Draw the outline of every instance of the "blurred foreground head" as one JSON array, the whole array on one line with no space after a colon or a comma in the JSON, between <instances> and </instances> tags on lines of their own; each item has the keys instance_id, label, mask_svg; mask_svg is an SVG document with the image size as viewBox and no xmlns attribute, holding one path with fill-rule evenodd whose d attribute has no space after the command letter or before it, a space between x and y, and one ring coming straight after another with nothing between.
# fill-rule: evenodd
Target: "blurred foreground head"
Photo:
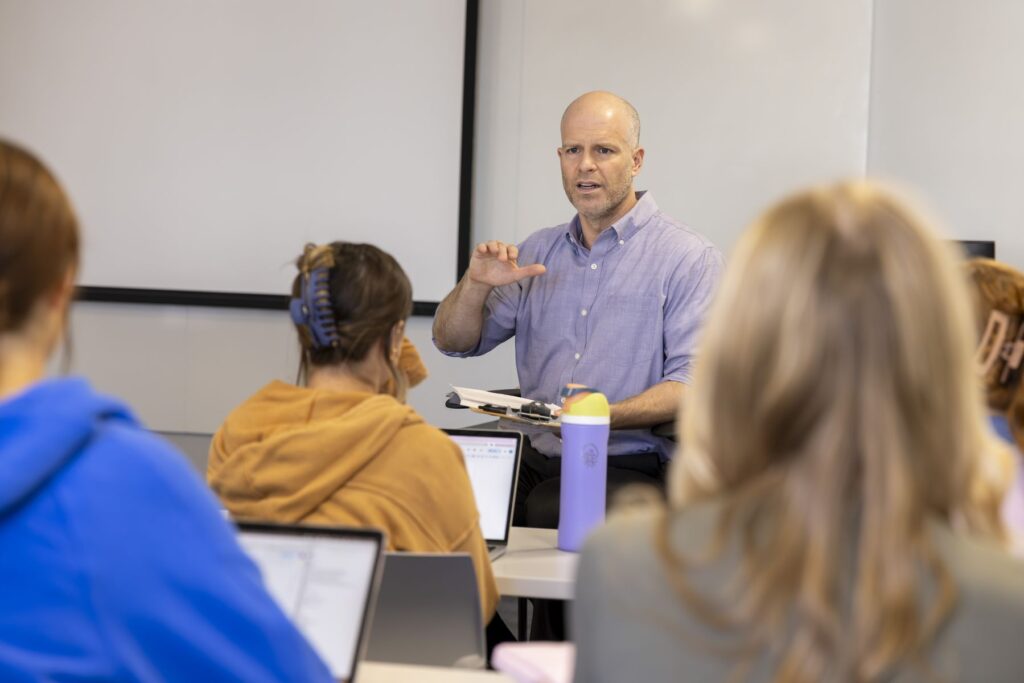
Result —
<instances>
[{"instance_id":1,"label":"blurred foreground head","mask_svg":"<svg viewBox=\"0 0 1024 683\"><path fill-rule=\"evenodd\" d=\"M957 592L928 532L928 521L999 537L1004 533L998 514L1009 456L991 439L974 364L974 325L964 279L951 246L935 238L923 217L889 191L869 182L857 181L810 189L783 199L758 218L736 247L704 333L694 381L684 403L682 446L674 461L669 493L675 504L714 497L723 501L723 523L737 533L742 559L731 618L752 627L753 639L778 644L778 624L787 614L795 618L791 640L781 650L780 680L872 680L895 663L919 653L951 610ZM917 604L920 570L924 567L938 589L928 605ZM851 607L838 594L844 579L852 579Z\"/></svg>"}]
</instances>

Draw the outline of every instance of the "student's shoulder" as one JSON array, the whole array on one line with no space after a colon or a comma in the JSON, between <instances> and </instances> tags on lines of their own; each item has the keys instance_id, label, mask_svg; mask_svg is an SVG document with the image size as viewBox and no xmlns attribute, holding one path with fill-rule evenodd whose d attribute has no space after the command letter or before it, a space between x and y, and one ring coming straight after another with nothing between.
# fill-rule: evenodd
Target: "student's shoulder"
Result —
<instances>
[{"instance_id":1,"label":"student's shoulder","mask_svg":"<svg viewBox=\"0 0 1024 683\"><path fill-rule=\"evenodd\" d=\"M183 503L189 508L197 504L205 508L215 508L212 495L184 454L164 439L130 423L112 421L98 429L79 458L79 476L96 483L98 490L106 490L108 495L119 499L126 504L150 505L155 501Z\"/></svg>"},{"instance_id":2,"label":"student's shoulder","mask_svg":"<svg viewBox=\"0 0 1024 683\"><path fill-rule=\"evenodd\" d=\"M957 653L959 665L965 671L985 671L984 681L1021 681L1020 673L1024 668L1024 650L1019 645L1024 626L1024 562L1011 556L994 543L943 527L936 534L940 553L956 587L956 602L947 625L941 635L940 651Z\"/></svg>"},{"instance_id":3,"label":"student's shoulder","mask_svg":"<svg viewBox=\"0 0 1024 683\"><path fill-rule=\"evenodd\" d=\"M599 568L601 574L647 576L652 581L659 581L663 574L666 548L673 554L678 554L682 549L704 547L711 537L715 524L717 505L701 504L679 509L671 509L659 504L626 512L612 514L608 521L588 538L581 557L581 564Z\"/></svg>"},{"instance_id":4,"label":"student's shoulder","mask_svg":"<svg viewBox=\"0 0 1024 683\"><path fill-rule=\"evenodd\" d=\"M440 429L424 421L419 415L414 413L415 417L409 420L398 430L392 441L392 447L405 452L414 452L420 457L428 459L441 459L448 460L461 458L461 451L448 435Z\"/></svg>"},{"instance_id":5,"label":"student's shoulder","mask_svg":"<svg viewBox=\"0 0 1024 683\"><path fill-rule=\"evenodd\" d=\"M620 575L635 575L653 564L656 537L666 513L662 507L612 514L608 521L589 536L580 557L581 567L587 567L581 574L593 573L594 577L606 577Z\"/></svg>"},{"instance_id":6,"label":"student's shoulder","mask_svg":"<svg viewBox=\"0 0 1024 683\"><path fill-rule=\"evenodd\" d=\"M1011 555L994 542L942 528L937 534L944 558L949 564L967 607L998 619L1011 621L1020 629L1024 629L1024 560Z\"/></svg>"},{"instance_id":7,"label":"student's shoulder","mask_svg":"<svg viewBox=\"0 0 1024 683\"><path fill-rule=\"evenodd\" d=\"M664 535L673 544L685 540L689 541L706 539L712 529L720 506L714 502L689 505L683 508L669 508L662 504L653 504L612 514L607 522L592 535L587 545L593 544L595 548L615 548L628 554L650 547L655 538Z\"/></svg>"},{"instance_id":8,"label":"student's shoulder","mask_svg":"<svg viewBox=\"0 0 1024 683\"><path fill-rule=\"evenodd\" d=\"M109 463L114 463L127 469L139 469L149 471L161 471L177 474L188 468L186 457L165 439L131 423L116 421L112 421L99 428L87 447L87 455L93 458L100 458Z\"/></svg>"}]
</instances>

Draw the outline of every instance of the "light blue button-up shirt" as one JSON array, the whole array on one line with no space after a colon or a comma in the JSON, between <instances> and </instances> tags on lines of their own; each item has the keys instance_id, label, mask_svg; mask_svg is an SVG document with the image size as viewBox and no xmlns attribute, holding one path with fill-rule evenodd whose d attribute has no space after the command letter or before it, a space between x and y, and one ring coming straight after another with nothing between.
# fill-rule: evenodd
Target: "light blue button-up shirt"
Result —
<instances>
[{"instance_id":1,"label":"light blue button-up shirt","mask_svg":"<svg viewBox=\"0 0 1024 683\"><path fill-rule=\"evenodd\" d=\"M689 382L698 333L724 265L721 253L708 239L662 213L649 193L638 193L639 202L613 226L602 232L590 250L583 245L578 214L570 223L537 231L519 245L519 265L543 263L547 273L492 290L486 302L482 335L476 347L464 353L445 352L459 357L482 355L515 335L518 374L522 396L558 404L560 388L571 382L598 388L612 402L621 401L663 381ZM672 444L644 430L616 430L608 443L610 455L657 451L665 459L671 454ZM560 454L560 440L548 429L517 424L514 428L528 432L535 449L550 456Z\"/></svg>"}]
</instances>

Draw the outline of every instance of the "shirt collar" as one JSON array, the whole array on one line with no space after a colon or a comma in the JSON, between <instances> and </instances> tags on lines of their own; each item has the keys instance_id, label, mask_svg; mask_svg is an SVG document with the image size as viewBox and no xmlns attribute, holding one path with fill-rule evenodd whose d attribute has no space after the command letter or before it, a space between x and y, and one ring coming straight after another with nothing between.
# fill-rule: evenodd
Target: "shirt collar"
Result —
<instances>
[{"instance_id":1,"label":"shirt collar","mask_svg":"<svg viewBox=\"0 0 1024 683\"><path fill-rule=\"evenodd\" d=\"M647 191L636 192L637 202L634 207L609 228L614 231L618 239L624 241L628 240L638 232L659 210L652 195ZM568 242L578 248L583 249L579 214L576 214L567 226L566 235Z\"/></svg>"}]
</instances>

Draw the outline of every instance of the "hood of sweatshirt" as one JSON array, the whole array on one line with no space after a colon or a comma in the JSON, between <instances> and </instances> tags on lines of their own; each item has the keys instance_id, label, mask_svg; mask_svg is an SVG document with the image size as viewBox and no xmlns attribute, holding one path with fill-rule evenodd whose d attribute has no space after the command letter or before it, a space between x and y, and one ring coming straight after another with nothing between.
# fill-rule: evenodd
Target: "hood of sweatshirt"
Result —
<instances>
[{"instance_id":1,"label":"hood of sweatshirt","mask_svg":"<svg viewBox=\"0 0 1024 683\"><path fill-rule=\"evenodd\" d=\"M7 515L28 501L54 477L73 462L100 429L114 421L135 426L137 421L124 405L112 398L97 394L82 378L60 378L40 382L0 403L0 517Z\"/></svg>"},{"instance_id":2,"label":"hood of sweatshirt","mask_svg":"<svg viewBox=\"0 0 1024 683\"><path fill-rule=\"evenodd\" d=\"M264 387L230 414L212 441L207 474L208 482L234 516L297 522L314 510L354 477L383 450L403 427L423 422L415 411L390 396L360 392L339 392L301 387L277 381Z\"/></svg>"}]
</instances>

